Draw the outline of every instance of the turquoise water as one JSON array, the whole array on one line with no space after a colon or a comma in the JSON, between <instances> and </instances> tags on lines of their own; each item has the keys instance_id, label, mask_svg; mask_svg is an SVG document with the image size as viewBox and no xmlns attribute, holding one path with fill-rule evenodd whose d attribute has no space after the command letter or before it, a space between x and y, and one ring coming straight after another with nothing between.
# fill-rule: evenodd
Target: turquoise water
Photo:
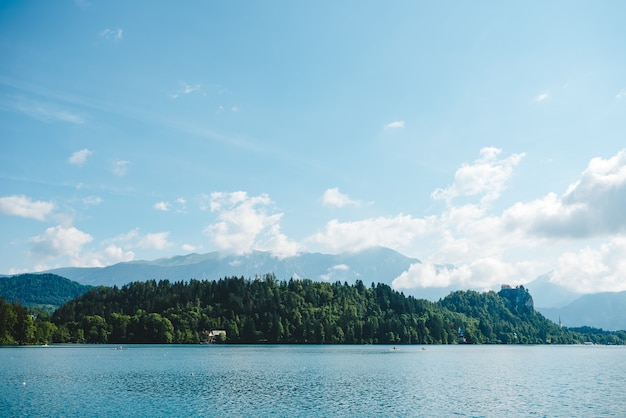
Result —
<instances>
[{"instance_id":1,"label":"turquoise water","mask_svg":"<svg viewBox=\"0 0 626 418\"><path fill-rule=\"evenodd\" d=\"M180 346L135 345L120 349L105 345L71 345L43 347L0 347L0 416L13 417L141 416L150 417L194 416L357 417L371 416L398 417L468 416L479 417L531 416L535 417L626 416L626 347L584 346L400 346L395 350L389 346L250 346L208 345Z\"/></svg>"}]
</instances>

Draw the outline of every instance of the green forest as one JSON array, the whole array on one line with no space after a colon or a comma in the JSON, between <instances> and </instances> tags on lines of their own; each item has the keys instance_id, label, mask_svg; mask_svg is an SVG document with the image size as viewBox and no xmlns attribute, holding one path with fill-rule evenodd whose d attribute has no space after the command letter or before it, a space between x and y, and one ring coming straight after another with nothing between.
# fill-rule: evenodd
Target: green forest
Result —
<instances>
[{"instance_id":1,"label":"green forest","mask_svg":"<svg viewBox=\"0 0 626 418\"><path fill-rule=\"evenodd\" d=\"M351 344L569 344L589 342L605 344L626 344L626 331L609 332L591 328L571 329L563 328L545 318L532 308L532 298L523 287L495 292L456 291L436 303L405 295L384 284L372 284L368 287L360 280L354 284L318 282L309 280L278 281L274 275L269 274L259 278L248 279L234 277L211 281L157 281L133 282L121 287L96 287L66 302L51 314L44 309L30 308L0 298L0 344L91 343L131 344L136 343L194 344L202 342L230 343ZM213 330L225 331L211 337Z\"/></svg>"},{"instance_id":2,"label":"green forest","mask_svg":"<svg viewBox=\"0 0 626 418\"><path fill-rule=\"evenodd\" d=\"M46 273L42 274L33 274L27 273L14 276L4 277L0 277L0 295L4 296L5 300L12 301L18 301L25 306L37 306L45 308L51 312L68 300L86 292L94 286L83 285L60 276L53 274Z\"/></svg>"}]
</instances>

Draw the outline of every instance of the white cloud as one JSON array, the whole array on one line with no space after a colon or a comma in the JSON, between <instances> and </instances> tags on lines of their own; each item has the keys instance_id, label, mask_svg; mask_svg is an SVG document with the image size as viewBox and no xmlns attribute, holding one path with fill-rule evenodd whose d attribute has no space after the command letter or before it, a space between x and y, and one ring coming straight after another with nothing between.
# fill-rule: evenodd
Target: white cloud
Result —
<instances>
[{"instance_id":1,"label":"white cloud","mask_svg":"<svg viewBox=\"0 0 626 418\"><path fill-rule=\"evenodd\" d=\"M109 245L104 250L95 252L88 252L81 255L77 266L86 267L102 267L122 262L132 261L135 257L134 251L126 251L120 247L113 245Z\"/></svg>"},{"instance_id":2,"label":"white cloud","mask_svg":"<svg viewBox=\"0 0 626 418\"><path fill-rule=\"evenodd\" d=\"M626 98L626 89L619 91L616 95L616 99L620 100L624 98Z\"/></svg>"},{"instance_id":3,"label":"white cloud","mask_svg":"<svg viewBox=\"0 0 626 418\"><path fill-rule=\"evenodd\" d=\"M164 211L168 211L170 210L170 206L169 202L161 201L154 204L153 207L155 210Z\"/></svg>"},{"instance_id":4,"label":"white cloud","mask_svg":"<svg viewBox=\"0 0 626 418\"><path fill-rule=\"evenodd\" d=\"M170 211L175 207L176 212L181 213L186 213L186 206L187 201L183 197L176 199L174 203L172 203L165 201L156 202L153 206L154 210L165 211Z\"/></svg>"},{"instance_id":5,"label":"white cloud","mask_svg":"<svg viewBox=\"0 0 626 418\"><path fill-rule=\"evenodd\" d=\"M137 247L143 249L151 249L162 250L167 248L172 245L168 240L169 236L169 232L160 232L158 233L149 233L142 237L137 243Z\"/></svg>"},{"instance_id":6,"label":"white cloud","mask_svg":"<svg viewBox=\"0 0 626 418\"><path fill-rule=\"evenodd\" d=\"M170 95L170 98L175 99L176 99L184 95L188 95L192 93L201 89L201 85L198 84L192 85L182 81L180 81L178 90Z\"/></svg>"},{"instance_id":7,"label":"white cloud","mask_svg":"<svg viewBox=\"0 0 626 418\"><path fill-rule=\"evenodd\" d=\"M197 246L190 244L183 244L181 247L182 250L186 252L195 252L202 248L201 246Z\"/></svg>"},{"instance_id":8,"label":"white cloud","mask_svg":"<svg viewBox=\"0 0 626 418\"><path fill-rule=\"evenodd\" d=\"M123 30L119 28L112 29L110 28L106 28L100 32L100 38L106 40L111 40L117 42L121 41L123 38Z\"/></svg>"},{"instance_id":9,"label":"white cloud","mask_svg":"<svg viewBox=\"0 0 626 418\"><path fill-rule=\"evenodd\" d=\"M340 192L338 188L330 188L325 191L323 195L322 200L323 205L328 206L340 208L346 206L360 206L361 203L358 201L350 199L348 196Z\"/></svg>"},{"instance_id":10,"label":"white cloud","mask_svg":"<svg viewBox=\"0 0 626 418\"><path fill-rule=\"evenodd\" d=\"M122 177L126 175L129 165L131 164L130 161L120 160L118 160L114 162L113 167L113 173L117 176Z\"/></svg>"},{"instance_id":11,"label":"white cloud","mask_svg":"<svg viewBox=\"0 0 626 418\"><path fill-rule=\"evenodd\" d=\"M47 228L43 234L31 238L30 258L34 260L35 266L35 272L55 267L69 266L80 267L101 267L121 262L134 260L135 252L123 248L107 241L121 241L127 244L132 241L138 241L147 248L155 248L160 249L168 242L159 234L148 234L144 237L140 237L137 230L133 230L128 233L113 239L101 241L107 246L100 250L93 250L85 249L86 245L95 241L92 236L72 226L57 225L57 226Z\"/></svg>"},{"instance_id":12,"label":"white cloud","mask_svg":"<svg viewBox=\"0 0 626 418\"><path fill-rule=\"evenodd\" d=\"M552 193L530 202L519 202L505 210L499 215L489 213L490 207L483 205L448 206L441 214L429 218L428 237L421 237L433 247L421 253L424 264L415 265L394 280L394 287L404 289L418 287L494 288L503 282L525 283L553 269L553 280L578 292L617 291L626 290L626 256L626 149L611 157L592 159L578 181L574 182L562 196ZM465 188L455 185L432 196L447 198L465 193L470 194L490 193L482 181L477 181L478 187ZM591 248L587 241L592 238L607 241ZM444 269L435 267L447 263L455 264L456 268ZM495 187L496 191L504 183L498 179ZM499 176L504 180L508 175L506 171Z\"/></svg>"},{"instance_id":13,"label":"white cloud","mask_svg":"<svg viewBox=\"0 0 626 418\"><path fill-rule=\"evenodd\" d=\"M55 209L55 204L51 202L41 201L35 201L23 195L11 195L13 196L0 197L0 212L9 215L11 215L34 219L42 221L46 219L49 214Z\"/></svg>"},{"instance_id":14,"label":"white cloud","mask_svg":"<svg viewBox=\"0 0 626 418\"><path fill-rule=\"evenodd\" d=\"M138 227L124 234L121 234L116 237L112 238L112 242L118 242L127 243L131 242L136 239L140 236Z\"/></svg>"},{"instance_id":15,"label":"white cloud","mask_svg":"<svg viewBox=\"0 0 626 418\"><path fill-rule=\"evenodd\" d=\"M69 157L68 161L69 163L75 165L82 166L86 163L87 158L93 154L93 152L88 149L84 149L75 152Z\"/></svg>"},{"instance_id":16,"label":"white cloud","mask_svg":"<svg viewBox=\"0 0 626 418\"><path fill-rule=\"evenodd\" d=\"M427 232L429 221L401 214L391 218L385 217L372 218L357 221L343 222L332 220L326 224L325 229L309 238L309 242L320 245L327 251L334 252L347 252L358 251L376 246L382 246L394 248L407 246L417 237Z\"/></svg>"},{"instance_id":17,"label":"white cloud","mask_svg":"<svg viewBox=\"0 0 626 418\"><path fill-rule=\"evenodd\" d=\"M345 264L339 264L328 268L326 274L322 274L320 277L321 280L328 282L334 281L339 279L340 281L343 276L342 272L345 272L350 270L349 266Z\"/></svg>"},{"instance_id":18,"label":"white cloud","mask_svg":"<svg viewBox=\"0 0 626 418\"><path fill-rule=\"evenodd\" d=\"M579 180L570 186L563 196L559 197L555 193L551 193L540 199L527 203L517 203L502 215L508 230L521 230L530 235L558 238L582 238L626 232L626 150L622 150L609 159L593 158Z\"/></svg>"},{"instance_id":19,"label":"white cloud","mask_svg":"<svg viewBox=\"0 0 626 418\"><path fill-rule=\"evenodd\" d=\"M539 94L533 99L533 100L538 103L548 100L550 97L550 96L549 92L543 92Z\"/></svg>"},{"instance_id":20,"label":"white cloud","mask_svg":"<svg viewBox=\"0 0 626 418\"><path fill-rule=\"evenodd\" d=\"M71 265L76 266L81 265L81 258L80 256L83 246L93 240L92 236L79 230L74 227L66 227L58 225L56 226L47 228L43 234L34 237L30 240L33 244L31 251L31 256L35 258L40 262L61 257L68 257Z\"/></svg>"},{"instance_id":21,"label":"white cloud","mask_svg":"<svg viewBox=\"0 0 626 418\"><path fill-rule=\"evenodd\" d=\"M212 212L217 212L219 221L207 227L204 232L210 237L214 245L220 250L228 253L243 254L256 250L269 251L279 258L297 254L299 246L280 232L279 222L283 215L282 213L271 213L270 209L273 203L268 195L264 194L259 196L249 197L246 192L239 191L230 193L217 192L211 193L209 207Z\"/></svg>"},{"instance_id":22,"label":"white cloud","mask_svg":"<svg viewBox=\"0 0 626 418\"><path fill-rule=\"evenodd\" d=\"M176 199L176 203L178 206L176 210L180 213L185 213L187 209L186 205L187 203L186 199L181 197L181 198Z\"/></svg>"},{"instance_id":23,"label":"white cloud","mask_svg":"<svg viewBox=\"0 0 626 418\"><path fill-rule=\"evenodd\" d=\"M588 246L576 251L566 252L560 256L550 281L560 284L580 293L589 293L626 290L626 252L626 237L620 236L612 239L607 243L602 244L597 250Z\"/></svg>"},{"instance_id":24,"label":"white cloud","mask_svg":"<svg viewBox=\"0 0 626 418\"><path fill-rule=\"evenodd\" d=\"M40 121L48 123L53 122L62 122L75 124L79 125L85 123L85 118L78 114L64 108L52 104L20 99L17 103L10 104L14 109L31 117Z\"/></svg>"},{"instance_id":25,"label":"white cloud","mask_svg":"<svg viewBox=\"0 0 626 418\"><path fill-rule=\"evenodd\" d=\"M394 121L389 123L385 125L385 129L397 129L404 128L405 126L405 122L402 120L398 120L400 121Z\"/></svg>"},{"instance_id":26,"label":"white cloud","mask_svg":"<svg viewBox=\"0 0 626 418\"><path fill-rule=\"evenodd\" d=\"M169 232L164 232L141 234L139 228L135 228L126 233L117 236L104 242L109 243L119 244L126 248L154 249L159 250L167 249L173 245L172 243L168 241L169 236Z\"/></svg>"},{"instance_id":27,"label":"white cloud","mask_svg":"<svg viewBox=\"0 0 626 418\"><path fill-rule=\"evenodd\" d=\"M514 154L507 158L499 159L498 157L502 150L492 147L487 147L480 150L480 158L470 165L464 164L456 171L454 183L450 186L444 189L436 189L431 195L434 200L446 200L449 204L451 200L459 196L482 196L481 203L486 204L498 198L503 190L506 182L512 174L514 167L518 165L526 153Z\"/></svg>"},{"instance_id":28,"label":"white cloud","mask_svg":"<svg viewBox=\"0 0 626 418\"><path fill-rule=\"evenodd\" d=\"M96 206L101 204L103 200L100 197L96 196L87 196L89 197L85 197L82 201L85 206Z\"/></svg>"},{"instance_id":29,"label":"white cloud","mask_svg":"<svg viewBox=\"0 0 626 418\"><path fill-rule=\"evenodd\" d=\"M529 266L524 263L508 263L496 257L485 257L457 267L437 265L430 263L420 263L412 264L409 269L393 280L392 285L396 290L405 289L435 287L454 287L464 289L477 289L482 290L489 289L496 285L512 280L524 281Z\"/></svg>"}]
</instances>

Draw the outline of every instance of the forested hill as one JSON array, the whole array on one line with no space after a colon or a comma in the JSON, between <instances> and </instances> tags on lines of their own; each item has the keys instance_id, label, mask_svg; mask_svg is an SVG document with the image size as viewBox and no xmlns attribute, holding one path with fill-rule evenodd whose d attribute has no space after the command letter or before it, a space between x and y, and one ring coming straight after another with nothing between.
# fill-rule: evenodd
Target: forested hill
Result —
<instances>
[{"instance_id":1,"label":"forested hill","mask_svg":"<svg viewBox=\"0 0 626 418\"><path fill-rule=\"evenodd\" d=\"M3 296L5 300L10 302L17 301L23 305L28 306L49 306L52 308L56 308L71 299L88 291L92 286L83 285L60 276L53 274L23 274L14 276L0 277L0 296Z\"/></svg>"},{"instance_id":2,"label":"forested hill","mask_svg":"<svg viewBox=\"0 0 626 418\"><path fill-rule=\"evenodd\" d=\"M622 344L626 342L626 333L577 333L558 326L527 306L523 310L516 301L493 292L455 292L437 303L405 296L382 284L367 286L359 280L353 285L299 280L279 281L271 274L260 279L228 278L212 281L170 282L166 280L129 283L121 287L103 287L95 288L60 307L52 317L56 330L53 338L55 342L121 343L196 343L206 338L210 330L224 330L223 342L242 343L385 343L391 344L518 343L581 343L585 341Z\"/></svg>"}]
</instances>

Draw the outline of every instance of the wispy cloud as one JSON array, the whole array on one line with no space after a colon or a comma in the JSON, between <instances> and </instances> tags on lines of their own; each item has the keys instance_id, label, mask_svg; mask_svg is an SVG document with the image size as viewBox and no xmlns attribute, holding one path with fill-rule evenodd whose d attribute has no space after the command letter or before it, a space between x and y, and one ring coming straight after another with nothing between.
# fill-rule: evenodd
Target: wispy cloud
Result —
<instances>
[{"instance_id":1,"label":"wispy cloud","mask_svg":"<svg viewBox=\"0 0 626 418\"><path fill-rule=\"evenodd\" d=\"M348 195L341 193L338 188L330 188L325 191L322 197L322 201L323 205L333 207L341 208L345 206L360 206L362 202L355 200L351 199Z\"/></svg>"},{"instance_id":2,"label":"wispy cloud","mask_svg":"<svg viewBox=\"0 0 626 418\"><path fill-rule=\"evenodd\" d=\"M616 98L616 99L620 100L626 98L626 89L624 89L617 93Z\"/></svg>"},{"instance_id":3,"label":"wispy cloud","mask_svg":"<svg viewBox=\"0 0 626 418\"><path fill-rule=\"evenodd\" d=\"M85 163L88 157L92 155L93 153L91 150L87 149L83 149L75 152L69 157L68 162L71 164L79 166L83 166Z\"/></svg>"},{"instance_id":4,"label":"wispy cloud","mask_svg":"<svg viewBox=\"0 0 626 418\"><path fill-rule=\"evenodd\" d=\"M95 206L100 205L103 201L103 199L97 196L89 196L82 199L82 203L86 206Z\"/></svg>"},{"instance_id":5,"label":"wispy cloud","mask_svg":"<svg viewBox=\"0 0 626 418\"><path fill-rule=\"evenodd\" d=\"M13 196L0 197L0 212L5 214L44 221L47 217L55 208L55 204L51 202L41 201L34 201L28 197L23 195L11 195Z\"/></svg>"},{"instance_id":6,"label":"wispy cloud","mask_svg":"<svg viewBox=\"0 0 626 418\"><path fill-rule=\"evenodd\" d=\"M551 97L549 93L550 92L543 92L534 97L533 101L538 103L543 102L547 100Z\"/></svg>"},{"instance_id":7,"label":"wispy cloud","mask_svg":"<svg viewBox=\"0 0 626 418\"><path fill-rule=\"evenodd\" d=\"M357 251L376 246L384 246L392 248L406 247L417 237L425 233L428 227L428 221L411 216L401 214L394 217L381 217L345 222L341 222L335 219L328 222L323 231L319 232L307 239L311 243L320 245L325 249L335 253L349 251Z\"/></svg>"},{"instance_id":8,"label":"wispy cloud","mask_svg":"<svg viewBox=\"0 0 626 418\"><path fill-rule=\"evenodd\" d=\"M122 177L126 175L129 165L131 164L130 161L122 160L118 160L114 162L113 167L113 173L117 176Z\"/></svg>"},{"instance_id":9,"label":"wispy cloud","mask_svg":"<svg viewBox=\"0 0 626 418\"><path fill-rule=\"evenodd\" d=\"M57 122L62 122L76 124L81 124L85 123L85 117L68 109L54 104L41 102L18 97L18 98L0 103L0 107L10 109L24 114L30 117L46 123Z\"/></svg>"},{"instance_id":10,"label":"wispy cloud","mask_svg":"<svg viewBox=\"0 0 626 418\"><path fill-rule=\"evenodd\" d=\"M106 40L110 40L115 42L119 42L123 40L123 30L120 28L106 28L100 32L100 38Z\"/></svg>"},{"instance_id":11,"label":"wispy cloud","mask_svg":"<svg viewBox=\"0 0 626 418\"><path fill-rule=\"evenodd\" d=\"M138 247L144 249L151 249L162 250L167 248L172 245L168 240L169 236L169 232L160 232L158 233L149 233L139 240L137 244Z\"/></svg>"},{"instance_id":12,"label":"wispy cloud","mask_svg":"<svg viewBox=\"0 0 626 418\"><path fill-rule=\"evenodd\" d=\"M385 125L385 129L389 130L392 129L397 129L404 128L405 126L405 122L402 120L397 120L399 121L394 121L389 123Z\"/></svg>"},{"instance_id":13,"label":"wispy cloud","mask_svg":"<svg viewBox=\"0 0 626 418\"><path fill-rule=\"evenodd\" d=\"M183 81L179 81L179 88L174 93L170 94L170 98L175 99L185 95L188 95L201 89L201 85L200 84L196 84L192 85L187 83Z\"/></svg>"}]
</instances>

